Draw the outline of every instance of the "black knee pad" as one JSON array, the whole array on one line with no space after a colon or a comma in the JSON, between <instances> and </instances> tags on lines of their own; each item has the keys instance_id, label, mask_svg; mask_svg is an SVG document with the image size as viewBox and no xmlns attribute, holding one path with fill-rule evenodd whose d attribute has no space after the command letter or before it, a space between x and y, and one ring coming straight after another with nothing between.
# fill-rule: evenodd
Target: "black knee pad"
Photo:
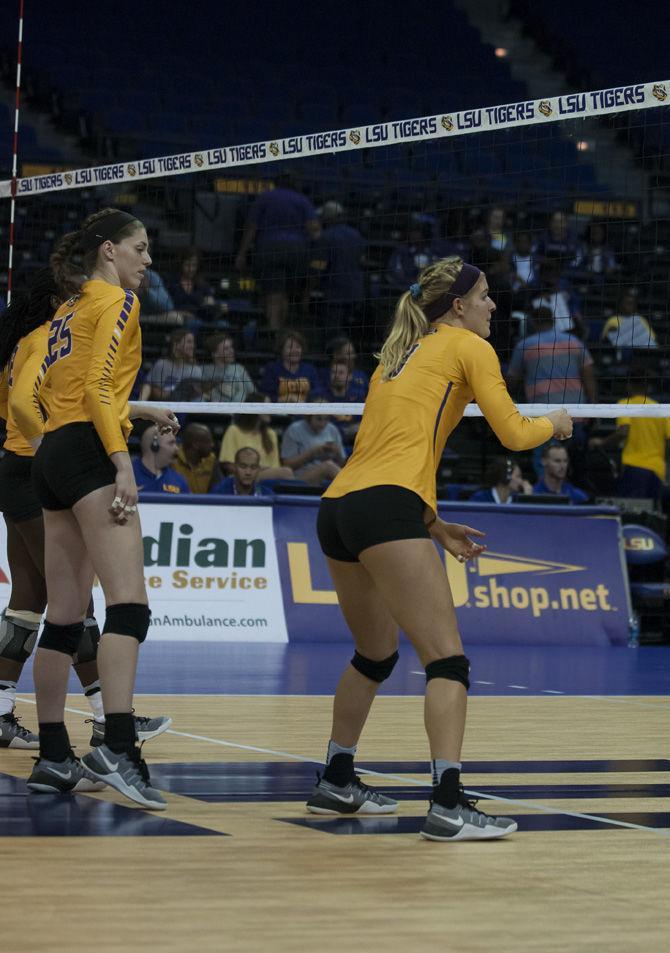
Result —
<instances>
[{"instance_id":1,"label":"black knee pad","mask_svg":"<svg viewBox=\"0 0 670 953\"><path fill-rule=\"evenodd\" d=\"M361 655L356 651L350 663L357 671L369 679L378 683L382 682L390 676L398 660L399 656L397 651L385 659L378 661L372 660Z\"/></svg>"},{"instance_id":2,"label":"black knee pad","mask_svg":"<svg viewBox=\"0 0 670 953\"><path fill-rule=\"evenodd\" d=\"M30 656L36 644L39 627L39 623L31 623L11 617L7 617L4 610L0 616L0 658L23 664Z\"/></svg>"},{"instance_id":3,"label":"black knee pad","mask_svg":"<svg viewBox=\"0 0 670 953\"><path fill-rule=\"evenodd\" d=\"M102 634L113 633L136 638L140 644L145 640L150 623L151 615L150 608L146 604L129 603L107 606L105 623Z\"/></svg>"},{"instance_id":4,"label":"black knee pad","mask_svg":"<svg viewBox=\"0 0 670 953\"><path fill-rule=\"evenodd\" d=\"M91 616L84 620L84 631L80 641L75 664L88 663L96 660L100 634L96 619Z\"/></svg>"},{"instance_id":5,"label":"black knee pad","mask_svg":"<svg viewBox=\"0 0 670 953\"><path fill-rule=\"evenodd\" d=\"M434 678L443 678L459 682L464 685L467 690L470 686L469 678L470 664L468 658L463 655L456 655L434 661L428 664L425 669L427 682Z\"/></svg>"},{"instance_id":6,"label":"black knee pad","mask_svg":"<svg viewBox=\"0 0 670 953\"><path fill-rule=\"evenodd\" d=\"M79 645L84 629L84 623L80 622L66 625L59 625L52 623L47 619L44 623L39 642L39 648L47 649L60 652L72 657L77 653Z\"/></svg>"}]
</instances>

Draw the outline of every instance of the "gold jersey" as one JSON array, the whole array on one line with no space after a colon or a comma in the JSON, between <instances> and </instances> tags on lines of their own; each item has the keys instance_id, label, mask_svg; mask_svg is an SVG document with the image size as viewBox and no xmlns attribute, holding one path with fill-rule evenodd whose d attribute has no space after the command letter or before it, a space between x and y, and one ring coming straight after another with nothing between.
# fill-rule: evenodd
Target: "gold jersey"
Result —
<instances>
[{"instance_id":1,"label":"gold jersey","mask_svg":"<svg viewBox=\"0 0 670 953\"><path fill-rule=\"evenodd\" d=\"M78 422L92 422L108 454L127 451L127 439L132 427L129 418L128 399L141 364L141 334L139 324L139 302L134 293L100 280L89 280L84 283L81 293L63 304L54 315L49 328L47 353L34 387L33 402L37 410L45 387L50 387L48 415L45 432L52 432L67 424Z\"/></svg>"},{"instance_id":2,"label":"gold jersey","mask_svg":"<svg viewBox=\"0 0 670 953\"><path fill-rule=\"evenodd\" d=\"M381 366L373 374L361 423L350 458L323 495L327 498L338 498L350 492L380 485L396 485L415 491L432 510L436 509L436 473L448 437L462 418L466 405L475 400L501 443L513 452L540 446L553 436L553 426L546 416L532 419L521 416L508 393L495 352L488 342L469 330L441 324L417 342L409 351L402 366L392 379L381 381Z\"/></svg>"},{"instance_id":3,"label":"gold jersey","mask_svg":"<svg viewBox=\"0 0 670 953\"><path fill-rule=\"evenodd\" d=\"M34 456L34 451L29 441L42 435L44 428L43 417L33 402L34 386L47 352L47 344L50 321L37 328L21 339L14 350L7 369L3 376L3 384L6 389L6 411L5 415L7 435L4 448L20 456ZM43 407L48 406L47 395L47 387L40 397Z\"/></svg>"}]
</instances>

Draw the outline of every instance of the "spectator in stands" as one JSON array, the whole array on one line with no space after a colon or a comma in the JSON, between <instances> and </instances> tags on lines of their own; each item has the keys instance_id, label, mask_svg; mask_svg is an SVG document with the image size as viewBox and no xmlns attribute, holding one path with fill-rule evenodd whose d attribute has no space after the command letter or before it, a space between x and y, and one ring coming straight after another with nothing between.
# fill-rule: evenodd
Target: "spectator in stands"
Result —
<instances>
[{"instance_id":1,"label":"spectator in stands","mask_svg":"<svg viewBox=\"0 0 670 953\"><path fill-rule=\"evenodd\" d=\"M323 392L323 397L325 401L336 403L364 403L367 395L368 384L355 383L352 378L352 372L347 361L339 359L333 359L330 364L328 385ZM344 441L349 446L353 441L360 426L360 418L355 418L350 415L337 415L333 418L341 433Z\"/></svg>"},{"instance_id":2,"label":"spectator in stands","mask_svg":"<svg viewBox=\"0 0 670 953\"><path fill-rule=\"evenodd\" d=\"M289 425L282 438L281 455L283 464L291 468L297 478L311 485L321 486L330 482L339 472L345 461L345 454L339 430L330 420L327 414L310 415Z\"/></svg>"},{"instance_id":3,"label":"spectator in stands","mask_svg":"<svg viewBox=\"0 0 670 953\"><path fill-rule=\"evenodd\" d=\"M186 494L190 492L186 479L171 466L178 452L177 440L174 433L161 434L156 426L149 426L143 432L141 438L141 455L134 458L132 464L137 486L140 491L155 493Z\"/></svg>"},{"instance_id":4,"label":"spectator in stands","mask_svg":"<svg viewBox=\"0 0 670 953\"><path fill-rule=\"evenodd\" d=\"M572 504L582 504L588 502L588 495L582 490L567 481L567 477L569 466L569 456L567 448L559 444L551 442L544 446L542 453L543 476L533 487L533 494L568 496Z\"/></svg>"},{"instance_id":5,"label":"spectator in stands","mask_svg":"<svg viewBox=\"0 0 670 953\"><path fill-rule=\"evenodd\" d=\"M513 503L513 496L520 494L529 494L533 492L532 485L524 479L520 466L511 459L504 457L497 457L492 460L485 473L485 488L476 491L470 498L470 502L481 502L501 504Z\"/></svg>"},{"instance_id":6,"label":"spectator in stands","mask_svg":"<svg viewBox=\"0 0 670 953\"><path fill-rule=\"evenodd\" d=\"M237 270L245 270L251 246L255 248L254 270L264 297L265 313L268 327L274 331L285 327L290 303L300 302L306 307L305 293L309 263L309 241L317 239L320 229L315 209L310 201L295 188L290 174L284 173L279 176L278 187L259 193L250 209L235 263Z\"/></svg>"},{"instance_id":7,"label":"spectator in stands","mask_svg":"<svg viewBox=\"0 0 670 953\"><path fill-rule=\"evenodd\" d=\"M659 500L666 480L666 464L668 444L670 437L670 421L664 418L625 417L625 405L657 404L649 395L650 387L649 371L641 361L632 365L628 382L628 397L618 402L622 405L622 416L618 418L615 431L605 438L592 438L589 442L589 448L623 448L621 459L622 467L616 491L622 497Z\"/></svg>"},{"instance_id":8,"label":"spectator in stands","mask_svg":"<svg viewBox=\"0 0 670 953\"><path fill-rule=\"evenodd\" d=\"M202 368L195 360L195 338L193 333L187 329L176 329L169 336L169 356L156 361L149 374L148 381L150 388L150 399L155 400L191 401L200 399L202 394Z\"/></svg>"},{"instance_id":9,"label":"spectator in stands","mask_svg":"<svg viewBox=\"0 0 670 953\"><path fill-rule=\"evenodd\" d=\"M428 265L442 258L444 250L439 242L434 241L432 225L428 221L423 221L417 216L412 216L409 223L408 238L406 243L402 244L392 252L387 265L386 275L389 285L395 290L406 290L416 279L420 271Z\"/></svg>"},{"instance_id":10,"label":"spectator in stands","mask_svg":"<svg viewBox=\"0 0 670 953\"><path fill-rule=\"evenodd\" d=\"M509 388L513 388L523 380L526 400L530 403L549 403L556 404L596 402L596 385L593 359L582 342L572 334L557 330L552 312L546 307L538 307L533 313L534 333L516 343L506 376Z\"/></svg>"},{"instance_id":11,"label":"spectator in stands","mask_svg":"<svg viewBox=\"0 0 670 953\"><path fill-rule=\"evenodd\" d=\"M141 288L138 293L141 307L141 323L146 324L185 325L192 317L188 311L181 311L175 308L173 300L161 276L154 268L147 269Z\"/></svg>"},{"instance_id":12,"label":"spectator in stands","mask_svg":"<svg viewBox=\"0 0 670 953\"><path fill-rule=\"evenodd\" d=\"M600 279L616 273L620 267L613 250L607 243L605 226L599 222L591 222L587 228L577 264L577 269L580 273L595 279Z\"/></svg>"},{"instance_id":13,"label":"spectator in stands","mask_svg":"<svg viewBox=\"0 0 670 953\"><path fill-rule=\"evenodd\" d=\"M369 385L369 376L363 371L356 367L357 357L357 352L353 343L349 338L342 336L334 339L330 341L326 349L331 361L336 360L345 362L349 369L351 385L360 391L365 390L366 396ZM328 381L323 381L326 386Z\"/></svg>"},{"instance_id":14,"label":"spectator in stands","mask_svg":"<svg viewBox=\"0 0 670 953\"><path fill-rule=\"evenodd\" d=\"M241 496L271 496L272 492L269 488L258 482L260 471L260 456L257 450L250 447L243 447L236 452L233 464L232 474L226 477L210 491L214 494L219 494Z\"/></svg>"},{"instance_id":15,"label":"spectator in stands","mask_svg":"<svg viewBox=\"0 0 670 953\"><path fill-rule=\"evenodd\" d=\"M533 253L533 245L531 233L527 231L517 232L514 241L514 249L511 256L512 274L512 284L515 291L520 292L537 287L538 283L537 263Z\"/></svg>"},{"instance_id":16,"label":"spectator in stands","mask_svg":"<svg viewBox=\"0 0 670 953\"><path fill-rule=\"evenodd\" d=\"M289 480L294 478L293 471L288 467L282 466L280 460L277 434L270 425L271 417L266 414L239 414L234 416L233 421L225 431L220 451L219 459L224 471L228 475L233 473L235 456L239 449L245 447L254 449L258 452L260 460L260 479L265 480L274 479ZM252 392L246 396L246 403L257 403L270 402L268 397L257 392Z\"/></svg>"},{"instance_id":17,"label":"spectator in stands","mask_svg":"<svg viewBox=\"0 0 670 953\"><path fill-rule=\"evenodd\" d=\"M223 474L214 454L214 443L212 433L208 425L197 423L189 423L183 431L182 444L179 448L173 464L174 469L185 478L192 493L204 494L210 492L211 488L222 480Z\"/></svg>"},{"instance_id":18,"label":"spectator in stands","mask_svg":"<svg viewBox=\"0 0 670 953\"><path fill-rule=\"evenodd\" d=\"M510 249L511 245L509 234L505 231L505 219L506 215L505 210L502 206L493 206L488 212L486 216L483 231L488 247L494 250L502 252Z\"/></svg>"},{"instance_id":19,"label":"spectator in stands","mask_svg":"<svg viewBox=\"0 0 670 953\"><path fill-rule=\"evenodd\" d=\"M296 330L286 330L280 336L278 342L278 359L265 365L262 371L259 389L273 401L286 402L302 402L311 400L318 395L320 388L319 376L315 366L301 359L306 344L304 336Z\"/></svg>"},{"instance_id":20,"label":"spectator in stands","mask_svg":"<svg viewBox=\"0 0 670 953\"><path fill-rule=\"evenodd\" d=\"M620 297L616 314L610 317L602 328L601 339L608 342L614 347L623 351L632 351L636 349L648 349L657 347L657 342L655 334L648 321L638 313L636 294L631 290L627 290Z\"/></svg>"},{"instance_id":21,"label":"spectator in stands","mask_svg":"<svg viewBox=\"0 0 670 953\"><path fill-rule=\"evenodd\" d=\"M340 330L348 324L354 323L364 298L364 281L363 262L365 243L359 230L346 223L345 208L338 202L328 200L320 210L322 231L312 250L310 267L320 278L319 284L324 297L326 322L329 329Z\"/></svg>"},{"instance_id":22,"label":"spectator in stands","mask_svg":"<svg viewBox=\"0 0 670 953\"><path fill-rule=\"evenodd\" d=\"M566 279L561 277L559 263L553 260L543 261L540 267L540 293L532 301L532 305L535 309L547 307L553 316L554 326L557 332L574 332L581 337L585 334L581 315L579 298L574 292Z\"/></svg>"},{"instance_id":23,"label":"spectator in stands","mask_svg":"<svg viewBox=\"0 0 670 953\"><path fill-rule=\"evenodd\" d=\"M214 291L207 281L199 275L200 258L197 249L191 248L186 251L181 258L179 275L167 286L176 308L189 313L204 320L210 320L219 314L221 309L214 296Z\"/></svg>"},{"instance_id":24,"label":"spectator in stands","mask_svg":"<svg viewBox=\"0 0 670 953\"><path fill-rule=\"evenodd\" d=\"M547 231L540 236L533 249L535 257L542 261L554 259L557 263L560 273L574 266L579 261L579 244L575 237L570 233L566 214L561 211L556 211L551 214Z\"/></svg>"},{"instance_id":25,"label":"spectator in stands","mask_svg":"<svg viewBox=\"0 0 670 953\"><path fill-rule=\"evenodd\" d=\"M210 337L205 344L213 362L202 367L202 388L204 396L210 401L219 402L233 401L241 402L256 389L248 372L244 366L236 362L235 342L231 334L222 333Z\"/></svg>"}]
</instances>

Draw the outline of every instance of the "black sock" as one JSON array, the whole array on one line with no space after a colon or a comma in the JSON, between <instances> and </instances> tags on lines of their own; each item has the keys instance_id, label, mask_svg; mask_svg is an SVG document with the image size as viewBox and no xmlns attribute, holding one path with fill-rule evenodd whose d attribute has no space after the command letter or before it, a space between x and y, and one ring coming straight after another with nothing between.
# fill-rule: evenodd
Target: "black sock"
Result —
<instances>
[{"instance_id":1,"label":"black sock","mask_svg":"<svg viewBox=\"0 0 670 953\"><path fill-rule=\"evenodd\" d=\"M106 713L104 743L116 754L129 753L135 748L137 737L134 716L131 711L130 713Z\"/></svg>"},{"instance_id":2,"label":"black sock","mask_svg":"<svg viewBox=\"0 0 670 953\"><path fill-rule=\"evenodd\" d=\"M460 771L455 768L451 768L444 771L438 784L434 789L433 796L433 801L438 804L445 807L452 808L456 806L459 798L460 776Z\"/></svg>"},{"instance_id":3,"label":"black sock","mask_svg":"<svg viewBox=\"0 0 670 953\"><path fill-rule=\"evenodd\" d=\"M70 742L66 727L63 722L55 723L39 723L40 756L47 760L61 762L66 760L70 755L71 749Z\"/></svg>"},{"instance_id":4,"label":"black sock","mask_svg":"<svg viewBox=\"0 0 670 953\"><path fill-rule=\"evenodd\" d=\"M343 787L355 779L355 774L353 764L353 755L344 753L340 753L333 755L328 765L326 765L323 776L326 781L337 786Z\"/></svg>"}]
</instances>

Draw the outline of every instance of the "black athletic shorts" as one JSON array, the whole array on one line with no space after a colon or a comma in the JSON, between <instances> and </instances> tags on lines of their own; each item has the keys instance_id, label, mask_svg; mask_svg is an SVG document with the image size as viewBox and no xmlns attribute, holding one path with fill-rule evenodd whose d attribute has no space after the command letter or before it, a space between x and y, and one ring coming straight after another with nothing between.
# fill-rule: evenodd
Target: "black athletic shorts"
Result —
<instances>
[{"instance_id":1,"label":"black athletic shorts","mask_svg":"<svg viewBox=\"0 0 670 953\"><path fill-rule=\"evenodd\" d=\"M32 477L37 497L45 510L61 510L70 509L81 499L97 489L116 483L116 469L108 456L93 424L88 422L66 424L52 432L46 433L34 459Z\"/></svg>"},{"instance_id":2,"label":"black athletic shorts","mask_svg":"<svg viewBox=\"0 0 670 953\"><path fill-rule=\"evenodd\" d=\"M29 456L21 456L9 451L5 451L5 455L0 461L0 510L9 521L20 522L37 518L41 516L42 508L33 486L31 475L33 458Z\"/></svg>"},{"instance_id":3,"label":"black athletic shorts","mask_svg":"<svg viewBox=\"0 0 670 953\"><path fill-rule=\"evenodd\" d=\"M360 552L372 546L389 541L419 538L431 538L424 521L425 503L416 493L405 488L392 485L381 485L349 493L339 498L322 498L317 521L317 535L324 554L332 559L357 563Z\"/></svg>"}]
</instances>

